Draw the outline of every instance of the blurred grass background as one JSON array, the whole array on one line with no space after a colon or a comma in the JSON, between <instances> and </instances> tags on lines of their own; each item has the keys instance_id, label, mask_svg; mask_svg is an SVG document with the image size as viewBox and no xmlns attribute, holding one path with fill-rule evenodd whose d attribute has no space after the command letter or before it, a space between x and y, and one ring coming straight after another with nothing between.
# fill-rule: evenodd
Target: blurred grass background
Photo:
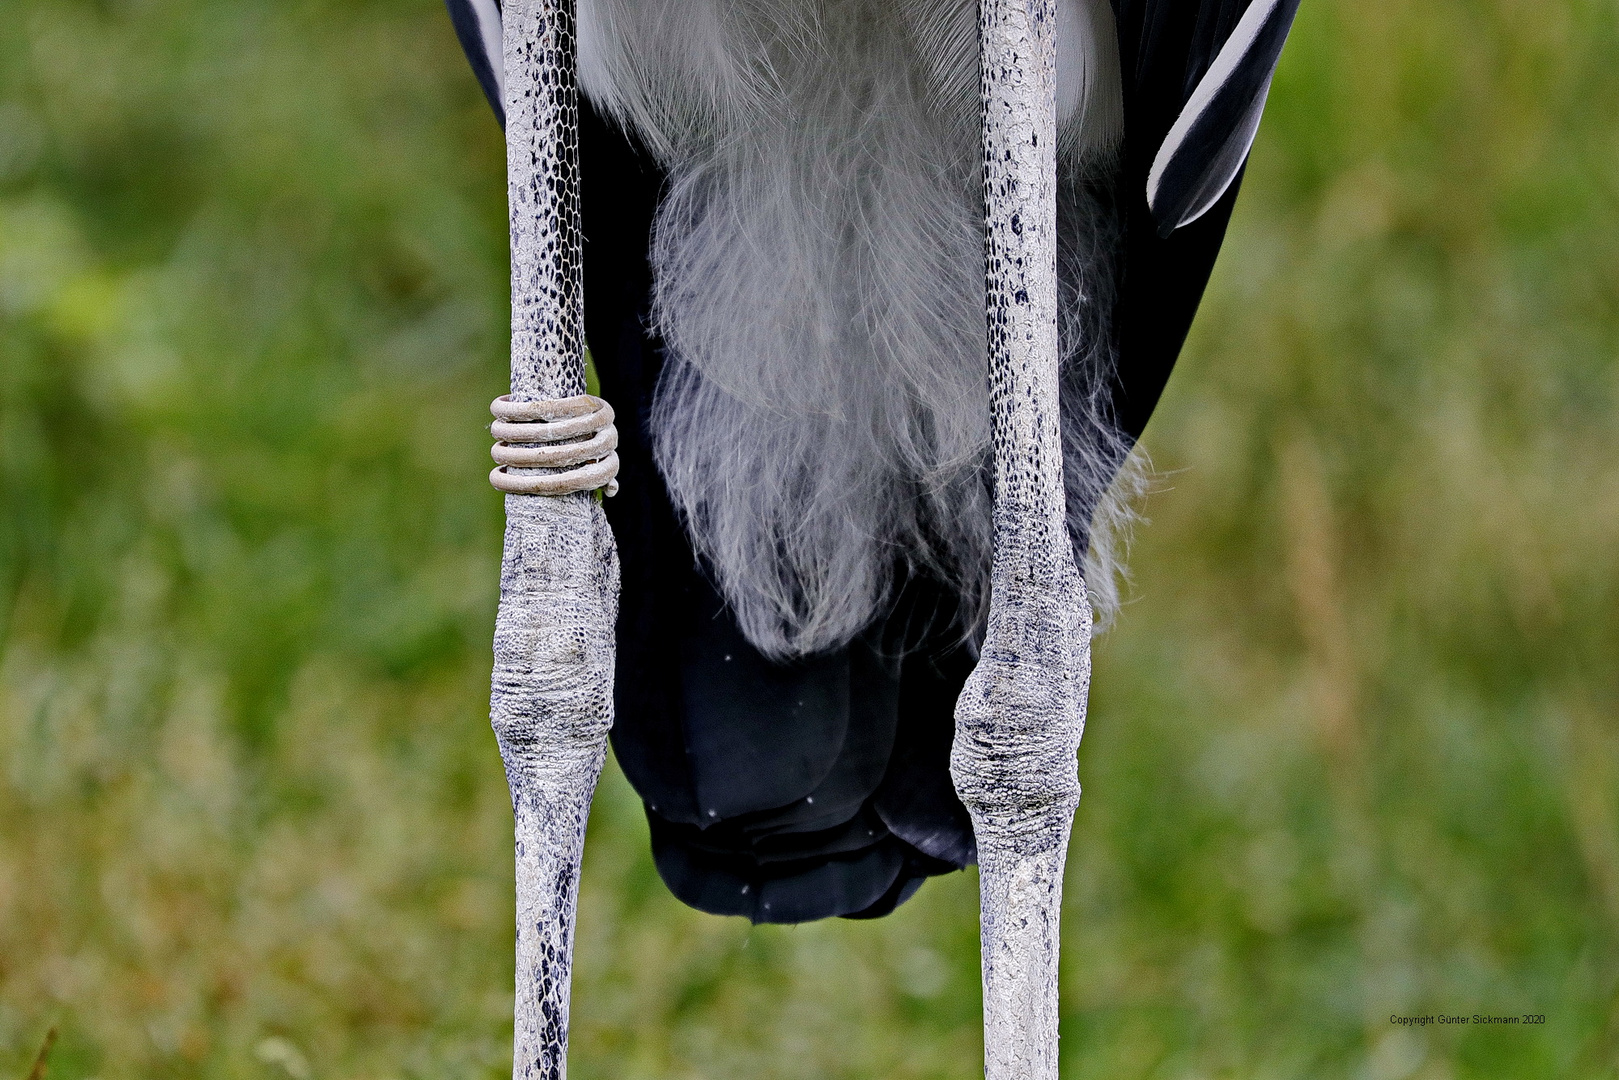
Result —
<instances>
[{"instance_id":1,"label":"blurred grass background","mask_svg":"<svg viewBox=\"0 0 1619 1080\"><path fill-rule=\"evenodd\" d=\"M503 387L506 268L502 147L437 0L9 0L0 19L0 1077L23 1077L49 1026L61 1028L49 1077L494 1078L509 1068L511 903L510 809L485 711L501 507L486 483L486 402ZM1134 551L1135 599L1099 647L1066 903L1063 1067L1066 1078L1613 1078L1619 1058L1619 57L1619 9L1608 0L1307 0L1275 87L1237 218L1193 339L1146 441L1163 476ZM974 879L941 879L889 920L756 930L682 909L656 882L634 796L610 767L593 816L581 906L572 1075L590 1078L965 1078L980 1075ZM1390 1013L1544 1013L1543 1027L1399 1029Z\"/></svg>"}]
</instances>

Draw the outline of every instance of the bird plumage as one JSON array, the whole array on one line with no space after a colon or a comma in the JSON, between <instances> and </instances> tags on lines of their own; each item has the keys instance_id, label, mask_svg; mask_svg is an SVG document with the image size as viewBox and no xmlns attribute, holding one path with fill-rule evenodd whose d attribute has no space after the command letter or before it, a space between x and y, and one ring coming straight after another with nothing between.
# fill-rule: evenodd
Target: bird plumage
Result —
<instances>
[{"instance_id":1,"label":"bird plumage","mask_svg":"<svg viewBox=\"0 0 1619 1080\"><path fill-rule=\"evenodd\" d=\"M448 0L447 5L453 26L478 82L503 128L505 124L504 89L504 65L502 51L503 34L500 0Z\"/></svg>"},{"instance_id":2,"label":"bird plumage","mask_svg":"<svg viewBox=\"0 0 1619 1080\"><path fill-rule=\"evenodd\" d=\"M1204 73L1199 77L1189 97L1155 155L1147 180L1146 198L1158 225L1161 238L1204 215L1231 185L1249 153L1268 94L1272 76L1300 0L1255 0L1242 14Z\"/></svg>"},{"instance_id":3,"label":"bird plumage","mask_svg":"<svg viewBox=\"0 0 1619 1080\"><path fill-rule=\"evenodd\" d=\"M605 394L624 416L622 494L608 505L624 562L614 751L647 806L657 867L678 897L706 910L777 922L887 913L927 877L973 859L972 827L948 780L952 704L970 667L986 595L991 534L978 149L976 5L972 0L763 0L745 7L712 0L579 0L582 213L585 240L586 332ZM1158 398L1212 266L1294 0L1062 0L1059 4L1059 223L1064 452L1071 534L1096 590L1109 488ZM458 33L497 111L501 61L484 0L448 0Z\"/></svg>"}]
</instances>

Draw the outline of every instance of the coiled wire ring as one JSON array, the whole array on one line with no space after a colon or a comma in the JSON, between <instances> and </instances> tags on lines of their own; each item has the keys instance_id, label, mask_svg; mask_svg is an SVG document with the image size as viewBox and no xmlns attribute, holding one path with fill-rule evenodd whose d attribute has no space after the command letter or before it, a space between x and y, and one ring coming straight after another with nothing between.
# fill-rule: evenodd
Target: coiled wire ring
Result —
<instances>
[{"instance_id":1,"label":"coiled wire ring","mask_svg":"<svg viewBox=\"0 0 1619 1080\"><path fill-rule=\"evenodd\" d=\"M618 441L613 409L604 399L588 394L561 399L534 401L515 401L508 394L494 399L490 409L496 419L489 429L497 441L491 453L498 466L490 472L490 483L501 492L554 496L604 488L608 498L617 493L619 460L615 451ZM510 468L566 470L543 473L514 473Z\"/></svg>"}]
</instances>

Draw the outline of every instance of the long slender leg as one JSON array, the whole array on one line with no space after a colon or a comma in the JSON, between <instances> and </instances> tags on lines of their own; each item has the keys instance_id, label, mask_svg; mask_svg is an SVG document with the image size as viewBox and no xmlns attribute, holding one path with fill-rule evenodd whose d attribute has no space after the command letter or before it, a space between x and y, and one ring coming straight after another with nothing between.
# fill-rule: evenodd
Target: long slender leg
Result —
<instances>
[{"instance_id":1,"label":"long slender leg","mask_svg":"<svg viewBox=\"0 0 1619 1080\"><path fill-rule=\"evenodd\" d=\"M517 911L514 1079L560 1080L566 1073L572 947L580 866L589 804L605 758L606 737L612 720L613 631L618 599L618 563L612 535L600 508L589 493L558 496L506 495L507 522L496 633L491 715L511 789L516 827ZM574 0L506 0L503 13L512 276L512 398L521 401L562 398L584 393Z\"/></svg>"},{"instance_id":2,"label":"long slender leg","mask_svg":"<svg viewBox=\"0 0 1619 1080\"><path fill-rule=\"evenodd\" d=\"M980 865L986 1076L990 1080L1055 1080L1057 1072L1059 930L1062 876L1072 818L1080 797L1076 761L1089 678L1090 609L1065 526L1058 392L1056 233L1055 0L981 0L981 22L989 378L995 457L995 539L990 616L982 655L958 702L951 775L974 821Z\"/></svg>"}]
</instances>

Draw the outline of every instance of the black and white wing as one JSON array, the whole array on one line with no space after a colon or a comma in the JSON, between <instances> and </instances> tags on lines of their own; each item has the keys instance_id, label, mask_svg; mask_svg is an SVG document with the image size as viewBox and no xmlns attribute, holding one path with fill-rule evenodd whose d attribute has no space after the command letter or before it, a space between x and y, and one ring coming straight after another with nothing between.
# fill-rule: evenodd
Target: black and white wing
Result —
<instances>
[{"instance_id":1,"label":"black and white wing","mask_svg":"<svg viewBox=\"0 0 1619 1080\"><path fill-rule=\"evenodd\" d=\"M1158 400L1188 332L1222 242L1274 72L1300 0L1113 0L1117 24L1125 107L1125 158L1115 186L1123 226L1112 327L1118 362L1112 394L1118 427L1130 438L1139 437Z\"/></svg>"},{"instance_id":2,"label":"black and white wing","mask_svg":"<svg viewBox=\"0 0 1619 1080\"><path fill-rule=\"evenodd\" d=\"M502 16L500 0L446 0L446 4L458 38L468 58L477 79L503 127L505 123L503 103L503 78L504 74Z\"/></svg>"},{"instance_id":3,"label":"black and white wing","mask_svg":"<svg viewBox=\"0 0 1619 1080\"><path fill-rule=\"evenodd\" d=\"M1247 157L1259 125L1271 80L1300 0L1253 0L1195 85L1190 96L1157 151L1148 175L1146 197L1162 238L1205 214L1231 185Z\"/></svg>"}]
</instances>

